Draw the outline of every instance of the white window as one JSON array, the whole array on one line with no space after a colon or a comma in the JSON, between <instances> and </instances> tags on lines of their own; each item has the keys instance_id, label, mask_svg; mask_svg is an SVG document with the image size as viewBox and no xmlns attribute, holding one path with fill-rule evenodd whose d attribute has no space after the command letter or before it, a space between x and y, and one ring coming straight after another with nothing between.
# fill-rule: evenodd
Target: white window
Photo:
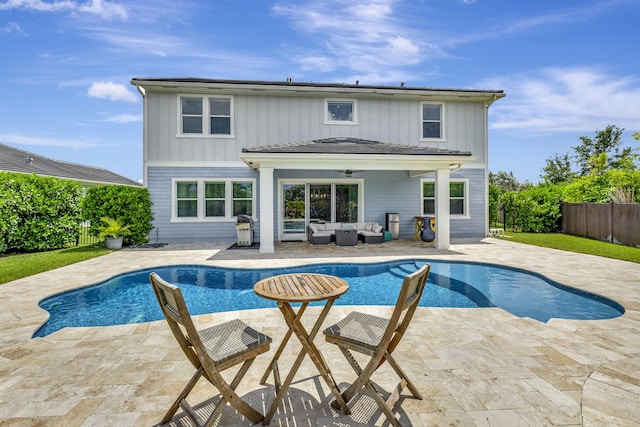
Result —
<instances>
[{"instance_id":1,"label":"white window","mask_svg":"<svg viewBox=\"0 0 640 427\"><path fill-rule=\"evenodd\" d=\"M176 197L175 196L176 204L176 216L182 218L196 218L198 215L198 181L179 181L174 186Z\"/></svg>"},{"instance_id":2,"label":"white window","mask_svg":"<svg viewBox=\"0 0 640 427\"><path fill-rule=\"evenodd\" d=\"M357 124L357 104L355 100L341 99L325 99L325 116L324 120L325 124L341 124L352 125Z\"/></svg>"},{"instance_id":3,"label":"white window","mask_svg":"<svg viewBox=\"0 0 640 427\"><path fill-rule=\"evenodd\" d=\"M420 104L421 112L421 140L441 140L445 139L444 134L444 105L439 103L433 103L423 102Z\"/></svg>"},{"instance_id":4,"label":"white window","mask_svg":"<svg viewBox=\"0 0 640 427\"><path fill-rule=\"evenodd\" d=\"M462 180L456 181L452 180L449 184L449 188L450 196L449 200L450 216L461 217L468 217L468 180ZM421 193L422 205L422 215L435 215L435 203L436 199L435 188L435 182L432 180L423 180L422 183Z\"/></svg>"},{"instance_id":5,"label":"white window","mask_svg":"<svg viewBox=\"0 0 640 427\"><path fill-rule=\"evenodd\" d=\"M202 134L203 130L203 107L202 98L192 97L180 97L181 107L181 133L188 134Z\"/></svg>"},{"instance_id":6,"label":"white window","mask_svg":"<svg viewBox=\"0 0 640 427\"><path fill-rule=\"evenodd\" d=\"M255 211L255 179L173 179L173 194L172 221L202 221L231 220L238 215L242 214L252 216Z\"/></svg>"},{"instance_id":7,"label":"white window","mask_svg":"<svg viewBox=\"0 0 640 427\"><path fill-rule=\"evenodd\" d=\"M182 95L178 97L180 114L179 121L179 135L197 136L232 137L234 125L233 120L233 97L228 97L212 96L206 97L191 95Z\"/></svg>"}]
</instances>

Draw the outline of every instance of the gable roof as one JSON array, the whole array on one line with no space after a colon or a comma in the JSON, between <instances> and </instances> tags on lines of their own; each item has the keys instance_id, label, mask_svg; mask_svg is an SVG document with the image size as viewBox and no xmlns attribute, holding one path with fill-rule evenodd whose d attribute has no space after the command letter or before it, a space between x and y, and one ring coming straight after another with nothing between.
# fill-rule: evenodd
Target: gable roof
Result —
<instances>
[{"instance_id":1,"label":"gable roof","mask_svg":"<svg viewBox=\"0 0 640 427\"><path fill-rule=\"evenodd\" d=\"M0 171L4 171L62 178L77 181L82 183L95 185L108 184L112 184L134 186L142 186L137 182L117 174L105 169L52 159L2 144L0 144Z\"/></svg>"},{"instance_id":2,"label":"gable roof","mask_svg":"<svg viewBox=\"0 0 640 427\"><path fill-rule=\"evenodd\" d=\"M291 153L324 154L365 155L369 154L380 155L409 155L472 156L471 152L466 151L450 150L432 147L419 146L396 144L356 138L341 137L301 142L287 144L244 148L243 147L242 153Z\"/></svg>"}]
</instances>

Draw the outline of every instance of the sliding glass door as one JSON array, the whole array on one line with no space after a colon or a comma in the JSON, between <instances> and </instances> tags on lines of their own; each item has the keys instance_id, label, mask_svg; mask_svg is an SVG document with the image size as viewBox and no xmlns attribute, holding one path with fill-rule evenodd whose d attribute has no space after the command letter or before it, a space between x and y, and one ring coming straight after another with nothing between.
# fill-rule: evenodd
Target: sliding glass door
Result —
<instances>
[{"instance_id":1,"label":"sliding glass door","mask_svg":"<svg viewBox=\"0 0 640 427\"><path fill-rule=\"evenodd\" d=\"M332 183L326 184L308 184L309 188L309 217L311 222L331 222L332 204Z\"/></svg>"},{"instance_id":2,"label":"sliding glass door","mask_svg":"<svg viewBox=\"0 0 640 427\"><path fill-rule=\"evenodd\" d=\"M335 222L348 222L353 223L358 222L358 216L359 188L358 184L335 184L335 191L336 195L335 200Z\"/></svg>"},{"instance_id":3,"label":"sliding glass door","mask_svg":"<svg viewBox=\"0 0 640 427\"><path fill-rule=\"evenodd\" d=\"M301 234L305 235L306 219L306 184L283 184L282 189L283 198L282 213L282 235L292 235L296 236Z\"/></svg>"},{"instance_id":4,"label":"sliding glass door","mask_svg":"<svg viewBox=\"0 0 640 427\"><path fill-rule=\"evenodd\" d=\"M306 240L306 228L310 222L358 222L361 212L359 208L361 194L359 182L336 182L332 181L314 182L297 181L293 182L281 181L280 186L281 195L280 212L280 240Z\"/></svg>"}]
</instances>

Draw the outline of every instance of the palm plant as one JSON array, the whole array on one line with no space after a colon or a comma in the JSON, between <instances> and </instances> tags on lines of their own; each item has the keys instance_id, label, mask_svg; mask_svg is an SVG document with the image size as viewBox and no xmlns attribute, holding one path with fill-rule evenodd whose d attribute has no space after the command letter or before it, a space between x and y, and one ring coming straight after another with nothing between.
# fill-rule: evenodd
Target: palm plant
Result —
<instances>
[{"instance_id":1,"label":"palm plant","mask_svg":"<svg viewBox=\"0 0 640 427\"><path fill-rule=\"evenodd\" d=\"M98 227L99 234L99 238L102 239L109 237L112 238L116 238L130 233L130 225L126 225L122 224L121 220L108 217L101 217L101 221L107 224Z\"/></svg>"}]
</instances>

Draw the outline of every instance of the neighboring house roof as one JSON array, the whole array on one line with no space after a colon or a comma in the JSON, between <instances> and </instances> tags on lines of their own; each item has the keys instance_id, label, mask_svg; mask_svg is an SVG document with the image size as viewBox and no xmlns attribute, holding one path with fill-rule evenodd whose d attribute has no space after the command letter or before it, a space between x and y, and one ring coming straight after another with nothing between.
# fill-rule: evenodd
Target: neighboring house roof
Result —
<instances>
[{"instance_id":1,"label":"neighboring house roof","mask_svg":"<svg viewBox=\"0 0 640 427\"><path fill-rule=\"evenodd\" d=\"M0 171L4 171L62 178L77 181L81 183L93 185L112 184L132 186L142 186L137 182L117 174L105 169L57 160L52 159L2 144L0 144Z\"/></svg>"},{"instance_id":2,"label":"neighboring house roof","mask_svg":"<svg viewBox=\"0 0 640 427\"><path fill-rule=\"evenodd\" d=\"M186 77L177 77L173 78L133 78L130 83L135 86L141 91L147 88L152 88L159 91L188 91L192 89L198 91L229 89L235 94L243 93L250 94L260 93L267 90L273 93L282 93L298 95L306 95L330 93L335 93L344 95L354 93L365 94L369 96L394 96L399 98L406 97L418 97L427 96L431 99L442 100L451 100L484 102L490 104L500 98L506 96L503 90L485 90L471 89L437 88L406 86L402 81L399 86L381 85L370 85L334 83L295 82L288 78L286 82L278 81L242 80L212 79Z\"/></svg>"},{"instance_id":3,"label":"neighboring house roof","mask_svg":"<svg viewBox=\"0 0 640 427\"><path fill-rule=\"evenodd\" d=\"M347 155L360 154L365 155L369 154L398 155L427 155L431 156L435 155L446 156L471 156L472 152L464 151L452 150L430 147L395 144L384 142L345 137L340 137L278 145L243 148L241 152L248 153L292 153L343 154Z\"/></svg>"}]
</instances>

